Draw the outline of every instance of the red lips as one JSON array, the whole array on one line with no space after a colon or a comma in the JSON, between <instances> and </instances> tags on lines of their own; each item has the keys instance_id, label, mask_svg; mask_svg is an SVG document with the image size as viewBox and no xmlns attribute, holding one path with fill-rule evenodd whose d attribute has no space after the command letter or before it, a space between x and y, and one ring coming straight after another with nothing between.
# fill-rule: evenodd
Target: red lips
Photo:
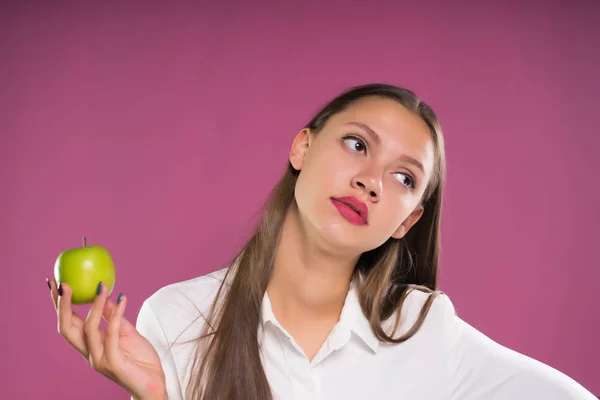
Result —
<instances>
[{"instance_id":1,"label":"red lips","mask_svg":"<svg viewBox=\"0 0 600 400\"><path fill-rule=\"evenodd\" d=\"M364 219L365 223L369 222L368 221L368 208L366 204L357 198L353 196L348 196L350 197L345 197L333 198L333 200L340 202L345 204L351 208L355 211Z\"/></svg>"}]
</instances>

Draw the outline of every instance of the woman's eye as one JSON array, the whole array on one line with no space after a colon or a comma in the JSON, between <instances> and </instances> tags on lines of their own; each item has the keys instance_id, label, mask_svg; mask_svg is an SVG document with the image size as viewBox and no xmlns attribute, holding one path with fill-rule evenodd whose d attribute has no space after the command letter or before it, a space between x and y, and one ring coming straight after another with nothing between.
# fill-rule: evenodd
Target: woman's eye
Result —
<instances>
[{"instance_id":1,"label":"woman's eye","mask_svg":"<svg viewBox=\"0 0 600 400\"><path fill-rule=\"evenodd\" d=\"M414 189L415 187L415 182L413 178L409 175L404 173L397 173L398 178L397 179L405 186L410 189Z\"/></svg>"},{"instance_id":2,"label":"woman's eye","mask_svg":"<svg viewBox=\"0 0 600 400\"><path fill-rule=\"evenodd\" d=\"M348 146L350 148L354 151L359 152L359 153L366 152L366 146L363 141L358 138L350 136L344 138L344 141Z\"/></svg>"}]
</instances>

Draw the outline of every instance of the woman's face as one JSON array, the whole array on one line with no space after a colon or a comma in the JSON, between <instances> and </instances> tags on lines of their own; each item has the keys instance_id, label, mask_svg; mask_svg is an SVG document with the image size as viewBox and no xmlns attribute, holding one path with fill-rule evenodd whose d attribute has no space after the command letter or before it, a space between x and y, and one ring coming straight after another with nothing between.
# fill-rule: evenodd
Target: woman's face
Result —
<instances>
[{"instance_id":1,"label":"woman's face","mask_svg":"<svg viewBox=\"0 0 600 400\"><path fill-rule=\"evenodd\" d=\"M423 213L420 201L433 171L435 160L434 144L430 130L422 119L395 101L383 98L369 97L358 101L344 111L331 117L322 131L317 134L304 130L296 136L290 154L290 160L295 169L300 170L295 193L301 224L331 245L358 253L368 251L380 246L391 237L402 238Z\"/></svg>"}]
</instances>

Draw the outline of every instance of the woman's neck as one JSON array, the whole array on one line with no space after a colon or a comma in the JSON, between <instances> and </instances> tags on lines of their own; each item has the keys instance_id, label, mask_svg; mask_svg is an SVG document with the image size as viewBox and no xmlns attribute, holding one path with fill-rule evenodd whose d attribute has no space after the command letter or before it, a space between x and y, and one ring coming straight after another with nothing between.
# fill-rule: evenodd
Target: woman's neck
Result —
<instances>
[{"instance_id":1,"label":"woman's neck","mask_svg":"<svg viewBox=\"0 0 600 400\"><path fill-rule=\"evenodd\" d=\"M289 325L338 319L349 288L351 278L358 256L351 257L345 256L341 252L326 248L322 243L318 243L318 237L316 232L310 232L308 228L303 227L295 202L287 214L282 230L280 241L276 250L273 271L267 290L275 315L282 325L286 319Z\"/></svg>"}]
</instances>

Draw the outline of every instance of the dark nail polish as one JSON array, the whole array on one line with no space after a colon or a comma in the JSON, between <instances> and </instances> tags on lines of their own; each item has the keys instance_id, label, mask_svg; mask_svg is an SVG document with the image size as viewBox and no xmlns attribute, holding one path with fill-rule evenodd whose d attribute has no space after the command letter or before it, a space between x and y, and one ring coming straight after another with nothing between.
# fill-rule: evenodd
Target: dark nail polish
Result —
<instances>
[{"instance_id":1,"label":"dark nail polish","mask_svg":"<svg viewBox=\"0 0 600 400\"><path fill-rule=\"evenodd\" d=\"M99 282L97 289L97 295L101 295L100 294L102 291L102 282Z\"/></svg>"},{"instance_id":2,"label":"dark nail polish","mask_svg":"<svg viewBox=\"0 0 600 400\"><path fill-rule=\"evenodd\" d=\"M58 295L61 296L63 295L62 282L60 285L59 283L58 291Z\"/></svg>"},{"instance_id":3,"label":"dark nail polish","mask_svg":"<svg viewBox=\"0 0 600 400\"><path fill-rule=\"evenodd\" d=\"M120 304L123 298L123 293L120 293L117 299L117 305Z\"/></svg>"},{"instance_id":4,"label":"dark nail polish","mask_svg":"<svg viewBox=\"0 0 600 400\"><path fill-rule=\"evenodd\" d=\"M51 285L49 280L50 279L46 278L46 281L49 289L51 289Z\"/></svg>"}]
</instances>

